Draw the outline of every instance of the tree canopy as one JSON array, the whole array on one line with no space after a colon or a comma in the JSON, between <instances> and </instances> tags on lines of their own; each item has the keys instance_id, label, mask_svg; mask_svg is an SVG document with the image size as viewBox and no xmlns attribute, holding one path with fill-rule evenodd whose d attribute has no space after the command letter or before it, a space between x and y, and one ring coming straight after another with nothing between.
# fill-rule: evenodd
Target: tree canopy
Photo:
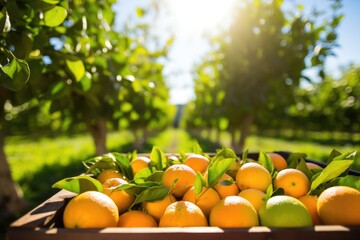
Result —
<instances>
[{"instance_id":1,"label":"tree canopy","mask_svg":"<svg viewBox=\"0 0 360 240\"><path fill-rule=\"evenodd\" d=\"M223 108L224 114L228 122L228 128L233 137L233 146L237 151L241 151L252 124L259 118L266 120L286 114L286 110L295 100L295 92L303 80L312 81L302 74L306 68L315 67L319 70L319 76L324 77L323 65L326 57L333 54L333 48L337 46L336 39L336 29L343 16L338 11L341 7L341 1L334 1L331 6L333 10L332 15L320 17L320 13L314 10L308 17L299 5L295 11L285 11L282 1L258 1L242 1L236 9L231 26L217 39L213 52L217 52L222 57L221 61L213 61L213 57L204 60L219 72L218 76L211 76L219 80L213 80L217 85L213 87L218 93L225 92L221 104L208 104L209 107L217 106ZM202 104L210 102L214 103L218 101L217 95L205 93L210 90L206 88L203 92L197 92L195 104L201 107ZM200 68L197 81L197 86L204 85L208 80L208 69ZM238 130L242 131L238 140L234 139ZM201 121L208 122L210 118L206 115ZM217 107L211 110L217 112ZM202 95L208 95L204 99ZM217 118L217 114L213 116Z\"/></svg>"}]
</instances>

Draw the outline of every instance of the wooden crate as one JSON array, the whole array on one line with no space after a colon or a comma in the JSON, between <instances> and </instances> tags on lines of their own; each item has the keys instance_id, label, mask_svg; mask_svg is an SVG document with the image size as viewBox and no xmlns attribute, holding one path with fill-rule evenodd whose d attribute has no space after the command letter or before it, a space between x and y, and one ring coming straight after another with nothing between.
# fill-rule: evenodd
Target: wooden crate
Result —
<instances>
[{"instance_id":1,"label":"wooden crate","mask_svg":"<svg viewBox=\"0 0 360 240\"><path fill-rule=\"evenodd\" d=\"M265 239L269 240L308 239L347 240L360 239L360 226L322 225L312 227L300 228L270 228L261 226L248 228L223 229L216 227L197 227L175 228L116 228L94 229L65 229L63 226L62 217L64 209L69 200L76 195L65 190L62 190L11 224L6 234L6 240L13 240L23 239L32 240L62 240L66 239L81 240L140 240L145 239L168 240L181 240L185 239L198 240L220 240L232 239L260 240ZM355 171L351 174L358 175L360 173ZM280 153L285 156L289 154L285 152Z\"/></svg>"}]
</instances>

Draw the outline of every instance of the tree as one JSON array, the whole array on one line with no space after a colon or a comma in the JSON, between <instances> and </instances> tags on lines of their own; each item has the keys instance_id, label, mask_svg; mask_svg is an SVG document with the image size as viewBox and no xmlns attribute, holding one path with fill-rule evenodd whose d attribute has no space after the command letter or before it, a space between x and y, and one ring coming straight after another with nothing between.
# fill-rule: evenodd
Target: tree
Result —
<instances>
[{"instance_id":1,"label":"tree","mask_svg":"<svg viewBox=\"0 0 360 240\"><path fill-rule=\"evenodd\" d=\"M220 50L224 55L218 90L226 92L222 105L229 123L228 127L231 134L235 139L238 129L241 133L239 138L232 141L235 151L241 152L254 121L259 117L271 118L273 113L280 113L285 114L285 109L294 102L294 90L300 86L300 82L304 79L303 70L309 67L316 67L319 71L320 76L324 76L323 65L326 57L333 54L332 50L336 45L336 29L343 16L337 12L341 5L341 1L335 1L331 6L333 11L331 16L323 16L315 9L310 16L305 16L300 6L293 12L283 10L283 1L279 0L269 1L249 1L241 1L238 7L229 30L222 36L226 43Z\"/></svg>"},{"instance_id":2,"label":"tree","mask_svg":"<svg viewBox=\"0 0 360 240\"><path fill-rule=\"evenodd\" d=\"M194 75L195 89L194 89L196 97L193 101L187 104L185 115L186 121L186 126L189 130L198 129L207 129L209 134L211 129L215 129L219 135L220 130L226 129L227 125L227 120L224 115L224 110L221 106L225 95L225 91L219 91L219 78L222 67L221 63L223 54L216 51L223 43L222 39L212 38L210 42L214 50L205 55L200 64L195 66Z\"/></svg>"},{"instance_id":3,"label":"tree","mask_svg":"<svg viewBox=\"0 0 360 240\"><path fill-rule=\"evenodd\" d=\"M360 73L360 68L354 65L350 65L339 79L335 79L329 76L328 76L321 82L313 84L311 90L304 90L298 94L297 106L302 109L291 111L292 118L298 123L295 127L300 128L306 128L310 130L317 130L335 132L333 131L347 132L352 134L360 131L360 117L359 113L360 103L359 99L360 95L359 81ZM309 119L308 122L304 120Z\"/></svg>"},{"instance_id":4,"label":"tree","mask_svg":"<svg viewBox=\"0 0 360 240\"><path fill-rule=\"evenodd\" d=\"M152 64L137 66L143 68L151 66L148 70L142 70L126 72L129 68L129 62L137 51L146 50L145 46L141 46L133 38L112 30L115 15L112 9L113 0L108 0L99 2L94 0L84 1L77 1L37 0L24 3L19 1L5 1L2 10L10 9L0 17L8 26L7 19L11 20L12 30L17 34L25 32L22 42L14 42L18 45L13 44L15 38L7 33L1 39L1 50L7 57L0 58L2 70L0 82L4 87L0 87L1 141L1 162L6 170L1 176L12 182L3 147L5 135L11 133L9 126L16 121L22 121L29 126L33 126L34 116L45 115L47 119L56 119L56 124L52 121L42 122L60 131L73 129L80 130L88 130L93 137L97 154L106 153L106 133L109 126L116 128L120 118L120 92L124 90L121 82L122 76L136 72L140 78L145 77L144 72L149 75L153 73L157 80L161 76L162 65L155 62L156 58L166 55L166 47L148 56ZM1 204L4 208L14 210L9 208L7 193L5 191ZM35 111L34 115L23 115L30 111ZM161 81L153 80L157 85L161 85ZM12 192L12 196L22 197ZM166 87L163 94L167 95ZM156 97L154 102L159 103Z\"/></svg>"},{"instance_id":5,"label":"tree","mask_svg":"<svg viewBox=\"0 0 360 240\"><path fill-rule=\"evenodd\" d=\"M131 76L147 84L154 83L159 90L163 84L162 75L163 65L157 62L158 58L165 56L167 48L171 41L162 48L151 51L138 39L146 38L146 33L140 36L135 33L144 33L149 26L143 24L134 28L133 32L118 32L113 29L115 15L111 7L115 1L111 0L99 2L94 0L85 2L73 1L69 2L70 13L64 25L64 31L56 37L59 51L49 50L48 56L50 60L47 73L40 76L47 85L41 99L51 101L50 113L59 115L65 128L74 127L85 129L89 131L94 141L97 155L107 153L106 142L106 135L108 127L117 128L117 124L124 115L121 111L121 106L127 101L137 99L138 95L130 95L127 100L122 98L123 93L134 87L121 80L127 76ZM146 92L138 93L148 101L152 101L151 96L146 96ZM138 81L130 83L138 86ZM168 90L165 89L165 96Z\"/></svg>"},{"instance_id":6,"label":"tree","mask_svg":"<svg viewBox=\"0 0 360 240\"><path fill-rule=\"evenodd\" d=\"M11 173L4 150L5 137L8 133L9 125L9 116L6 110L14 104L21 105L29 100L29 95L24 95L20 96L15 92L23 88L30 76L30 70L28 60L32 58L37 58L42 49L36 47L40 44L33 40L39 33L46 34L54 27L62 23L67 15L67 11L64 7L66 1L54 0L21 1L15 0L11 1L1 0L0 3L0 190L0 208L4 216L23 210L26 205L23 200L21 191L17 185L13 182Z\"/></svg>"}]
</instances>

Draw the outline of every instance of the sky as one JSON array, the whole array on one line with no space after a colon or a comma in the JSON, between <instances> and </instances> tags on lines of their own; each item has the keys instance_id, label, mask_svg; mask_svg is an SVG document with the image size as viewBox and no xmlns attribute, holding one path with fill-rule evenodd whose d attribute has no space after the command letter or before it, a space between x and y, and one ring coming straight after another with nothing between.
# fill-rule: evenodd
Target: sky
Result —
<instances>
[{"instance_id":1,"label":"sky","mask_svg":"<svg viewBox=\"0 0 360 240\"><path fill-rule=\"evenodd\" d=\"M203 36L205 32L211 32L217 29L227 22L229 14L232 8L232 0L166 0L167 4L167 9L172 15L164 17L160 15L155 23L155 32L160 38L167 39L174 32L175 40L169 52L168 61L166 61L164 70L165 78L170 90L170 101L175 104L184 104L194 98L192 72L195 64L200 62L202 56L209 50L209 46ZM343 7L340 11L344 13L344 18L340 24L338 31L338 42L340 47L335 50L336 57L329 57L326 61L326 71L336 77L339 77L341 68L351 63L360 64L360 25L360 0L343 0ZM119 0L113 8L117 13L116 26L120 27L126 22L136 21L136 17L134 17L135 9L140 6L147 6L152 0ZM303 4L305 11L313 7L321 8L329 3L327 0L298 0L296 2ZM289 0L293 2L296 0Z\"/></svg>"}]
</instances>

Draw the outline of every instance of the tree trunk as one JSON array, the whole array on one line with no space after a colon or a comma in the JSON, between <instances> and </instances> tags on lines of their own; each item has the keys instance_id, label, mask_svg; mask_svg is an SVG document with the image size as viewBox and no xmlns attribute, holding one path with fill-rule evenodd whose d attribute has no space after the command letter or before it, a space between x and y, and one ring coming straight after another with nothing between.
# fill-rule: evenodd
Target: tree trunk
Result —
<instances>
[{"instance_id":1,"label":"tree trunk","mask_svg":"<svg viewBox=\"0 0 360 240\"><path fill-rule=\"evenodd\" d=\"M134 147L134 149L141 150L143 148L144 142L144 132L140 129L135 129L134 128L133 133L135 137L135 140L133 145Z\"/></svg>"},{"instance_id":2,"label":"tree trunk","mask_svg":"<svg viewBox=\"0 0 360 240\"><path fill-rule=\"evenodd\" d=\"M107 133L106 124L106 120L103 118L99 118L97 122L94 124L90 124L89 127L90 132L94 142L96 151L96 155L101 155L107 153L106 142Z\"/></svg>"},{"instance_id":3,"label":"tree trunk","mask_svg":"<svg viewBox=\"0 0 360 240\"><path fill-rule=\"evenodd\" d=\"M236 144L236 130L237 129L233 128L231 129L230 130L231 142L231 146L236 153L237 153Z\"/></svg>"},{"instance_id":4,"label":"tree trunk","mask_svg":"<svg viewBox=\"0 0 360 240\"><path fill-rule=\"evenodd\" d=\"M5 138L4 134L0 130L0 218L5 218L11 215L15 215L16 214L21 213L25 210L28 205L26 201L23 198L23 194L20 188L13 180L10 167L7 161L6 155L4 150L5 142Z\"/></svg>"},{"instance_id":5,"label":"tree trunk","mask_svg":"<svg viewBox=\"0 0 360 240\"><path fill-rule=\"evenodd\" d=\"M239 143L237 144L239 152L242 152L244 149L246 139L250 134L251 130L251 126L254 120L254 119L253 115L249 114L247 115L246 115L242 123L240 136Z\"/></svg>"},{"instance_id":6,"label":"tree trunk","mask_svg":"<svg viewBox=\"0 0 360 240\"><path fill-rule=\"evenodd\" d=\"M221 138L220 134L220 130L219 129L215 129L215 142L219 145L221 145L220 138Z\"/></svg>"}]
</instances>

